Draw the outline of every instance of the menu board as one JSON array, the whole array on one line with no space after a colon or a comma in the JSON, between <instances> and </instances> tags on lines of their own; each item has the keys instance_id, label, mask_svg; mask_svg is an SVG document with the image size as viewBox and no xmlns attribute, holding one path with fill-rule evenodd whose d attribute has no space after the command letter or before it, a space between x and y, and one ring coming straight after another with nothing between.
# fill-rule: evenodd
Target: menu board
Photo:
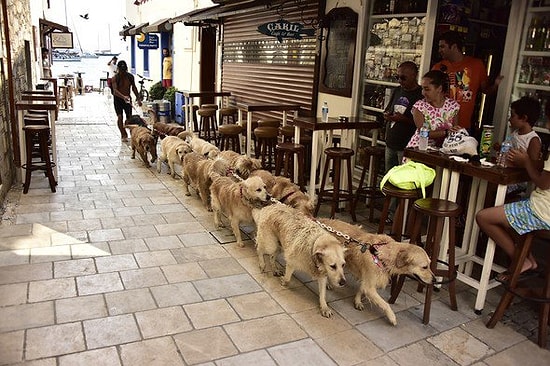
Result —
<instances>
[{"instance_id":1,"label":"menu board","mask_svg":"<svg viewBox=\"0 0 550 366\"><path fill-rule=\"evenodd\" d=\"M328 28L328 33L325 39L325 50L321 65L321 76L320 91L326 93L339 95L347 97L351 97L355 51L358 16L352 9L346 7L342 8L335 8L328 13L325 20Z\"/></svg>"}]
</instances>

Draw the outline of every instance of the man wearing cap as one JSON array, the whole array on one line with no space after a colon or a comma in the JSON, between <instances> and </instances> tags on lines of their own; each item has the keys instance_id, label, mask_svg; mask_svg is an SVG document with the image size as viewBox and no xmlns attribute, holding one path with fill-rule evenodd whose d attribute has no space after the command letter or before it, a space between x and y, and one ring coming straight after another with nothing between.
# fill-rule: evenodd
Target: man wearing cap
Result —
<instances>
[{"instance_id":1,"label":"man wearing cap","mask_svg":"<svg viewBox=\"0 0 550 366\"><path fill-rule=\"evenodd\" d=\"M121 134L122 141L127 141L127 133L123 123L123 112L125 115L127 120L132 116L132 101L130 89L134 92L139 106L142 105L140 97L132 74L128 73L128 67L125 61L121 60L117 65L118 71L112 79L114 106L117 117L117 124Z\"/></svg>"}]
</instances>

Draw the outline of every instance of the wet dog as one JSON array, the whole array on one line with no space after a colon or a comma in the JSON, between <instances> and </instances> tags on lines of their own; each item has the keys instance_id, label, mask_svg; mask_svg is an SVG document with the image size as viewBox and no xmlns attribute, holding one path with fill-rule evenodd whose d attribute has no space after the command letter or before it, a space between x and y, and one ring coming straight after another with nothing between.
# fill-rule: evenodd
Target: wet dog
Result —
<instances>
[{"instance_id":1,"label":"wet dog","mask_svg":"<svg viewBox=\"0 0 550 366\"><path fill-rule=\"evenodd\" d=\"M275 204L259 209L254 209L252 214L257 227L256 243L260 269L264 272L266 267L264 255L268 255L274 275L281 275L281 271L277 269L276 258L281 248L286 262L286 268L281 282L285 287L289 282L294 271L303 271L318 281L320 309L322 316L329 317L333 314L326 302L326 292L327 284L338 287L343 287L346 283L344 272L345 258L345 248L338 240L307 216L295 209L283 204Z\"/></svg>"},{"instance_id":2,"label":"wet dog","mask_svg":"<svg viewBox=\"0 0 550 366\"><path fill-rule=\"evenodd\" d=\"M261 169L261 160L249 157L245 155L240 154L230 150L224 150L219 153L218 157L219 157L227 161L231 169L239 176L244 179L247 179L250 175L250 173L256 170Z\"/></svg>"},{"instance_id":3,"label":"wet dog","mask_svg":"<svg viewBox=\"0 0 550 366\"><path fill-rule=\"evenodd\" d=\"M151 156L151 163L155 162L157 158L156 143L156 139L148 128L132 125L128 126L130 130L131 136L132 159L135 159L136 150L138 152L144 163L147 167L151 167L148 159L148 152Z\"/></svg>"},{"instance_id":4,"label":"wet dog","mask_svg":"<svg viewBox=\"0 0 550 366\"><path fill-rule=\"evenodd\" d=\"M212 183L210 187L212 208L214 212L214 222L217 227L222 227L221 214L225 214L229 220L233 232L235 236L239 247L244 247L239 225L242 223L253 224L252 213L252 209L262 207L271 203L270 198L263 181L257 177L252 177L245 180L236 182L232 178L213 173L212 175Z\"/></svg>"},{"instance_id":5,"label":"wet dog","mask_svg":"<svg viewBox=\"0 0 550 366\"><path fill-rule=\"evenodd\" d=\"M412 275L420 281L426 283L432 283L436 279L430 268L430 259L424 250L418 246L394 241L391 237L381 234L372 234L362 230L360 226L350 224L339 220L319 219L319 221L336 230L348 235L352 238L367 245L368 251L362 252L362 246L354 241L347 241L343 237L335 236L341 243L347 243L346 259L347 269L359 282L359 288L355 296L354 303L356 309L363 310L362 296L381 309L391 324L396 325L397 319L389 304L378 294L377 289L386 287L390 281L391 276L398 275Z\"/></svg>"},{"instance_id":6,"label":"wet dog","mask_svg":"<svg viewBox=\"0 0 550 366\"><path fill-rule=\"evenodd\" d=\"M172 178L175 178L175 164L182 166L185 154L192 152L191 146L183 140L175 136L167 136L161 141L160 148L160 154L159 158L157 162L157 172L160 173L161 169L162 162L167 162L169 167Z\"/></svg>"},{"instance_id":7,"label":"wet dog","mask_svg":"<svg viewBox=\"0 0 550 366\"><path fill-rule=\"evenodd\" d=\"M191 131L184 131L178 135L180 138L184 139L189 143L193 150L195 152L205 156L211 159L213 159L217 157L220 151L216 146L202 139L197 136Z\"/></svg>"},{"instance_id":8,"label":"wet dog","mask_svg":"<svg viewBox=\"0 0 550 366\"><path fill-rule=\"evenodd\" d=\"M185 130L182 126L175 124L159 122L155 122L154 124L153 122L153 134L163 139L168 136L177 136L181 133L185 131ZM185 139L185 137L182 138Z\"/></svg>"},{"instance_id":9,"label":"wet dog","mask_svg":"<svg viewBox=\"0 0 550 366\"><path fill-rule=\"evenodd\" d=\"M288 178L279 176L274 176L268 171L259 169L252 172L250 176L259 176L266 184L269 193L276 199L282 203L295 208L307 215L312 215L315 205L314 200L306 194L300 190L299 186L295 184Z\"/></svg>"}]
</instances>

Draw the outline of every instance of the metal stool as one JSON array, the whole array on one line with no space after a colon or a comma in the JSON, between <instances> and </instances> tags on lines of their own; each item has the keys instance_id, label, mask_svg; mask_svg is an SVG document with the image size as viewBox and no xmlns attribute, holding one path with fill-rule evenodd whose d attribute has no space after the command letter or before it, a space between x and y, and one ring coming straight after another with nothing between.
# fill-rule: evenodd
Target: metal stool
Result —
<instances>
[{"instance_id":1,"label":"metal stool","mask_svg":"<svg viewBox=\"0 0 550 366\"><path fill-rule=\"evenodd\" d=\"M425 249L428 255L431 259L430 268L436 277L445 277L447 280L443 283L448 283L448 288L450 300L450 306L452 310L457 311L456 290L456 271L455 256L456 234L455 230L456 226L456 218L460 215L462 211L459 205L451 201L441 199L429 198L417 199L413 206L416 213L415 223L411 237L410 244L417 244L419 240L422 220L422 215L428 216L429 220ZM443 225L446 217L449 219L449 231L448 264L438 260L440 248L440 243L443 233ZM428 325L430 316L431 302L434 284L419 284L418 291L421 292L423 287L426 286L425 302L424 306L423 323ZM395 286L392 281L391 297L388 303L394 303L398 295L402 288L405 276L400 276ZM447 268L437 268L438 262L447 266Z\"/></svg>"},{"instance_id":2,"label":"metal stool","mask_svg":"<svg viewBox=\"0 0 550 366\"><path fill-rule=\"evenodd\" d=\"M486 325L489 328L493 328L502 317L516 295L528 300L536 302L540 304L538 324L538 346L546 348L548 333L548 326L550 319L550 255L547 258L543 284L542 288L537 289L521 286L521 269L531 250L534 238L543 234L547 239L550 231L536 231L523 235L523 241L515 247L514 254L510 268L511 272L510 278L508 282L505 286L506 291L502 296L500 302ZM526 282L533 283L533 278ZM550 254L550 250L545 253Z\"/></svg>"},{"instance_id":3,"label":"metal stool","mask_svg":"<svg viewBox=\"0 0 550 366\"><path fill-rule=\"evenodd\" d=\"M50 127L45 125L27 125L22 128L25 132L26 160L26 164L22 164L22 168L26 169L25 182L23 188L23 193L26 194L29 190L32 172L36 170L43 170L48 178L50 187L52 192L56 192L56 187L57 183L53 174L53 168L55 164L51 162L48 142L50 135ZM35 141L38 141L38 147L40 162L33 161L33 156Z\"/></svg>"},{"instance_id":4,"label":"metal stool","mask_svg":"<svg viewBox=\"0 0 550 366\"><path fill-rule=\"evenodd\" d=\"M345 201L353 201L352 180L353 179L352 172L351 159L354 154L353 149L338 147L330 147L323 150L327 157L324 168L320 187L319 191L317 204L315 209L314 216L317 216L320 206L323 201L331 201L331 218L334 218L336 209L340 202ZM341 165L345 160L348 183L346 189L341 189L340 185L341 177ZM333 169L333 188L325 188L326 182L329 175L329 167L332 161Z\"/></svg>"},{"instance_id":5,"label":"metal stool","mask_svg":"<svg viewBox=\"0 0 550 366\"><path fill-rule=\"evenodd\" d=\"M359 199L364 196L369 200L369 221L373 222L374 206L374 199L383 197L382 193L377 183L380 163L384 158L385 152L385 148L381 146L368 146L363 148L362 163L363 167L362 172L357 189L356 190L354 199L352 201L351 210L351 214L353 221L357 221L355 212ZM370 171L370 179L367 186L363 186L366 174L370 170L371 164L371 157L373 158L372 163L372 171Z\"/></svg>"},{"instance_id":6,"label":"metal stool","mask_svg":"<svg viewBox=\"0 0 550 366\"><path fill-rule=\"evenodd\" d=\"M379 223L378 232L380 234L384 233L385 223L389 215L389 208L392 198L396 198L398 201L397 207L394 215L391 236L397 241L401 241L404 227L406 224L406 208L411 206L414 201L422 196L421 190L406 190L398 188L387 182L382 189L382 192L385 196L384 203Z\"/></svg>"},{"instance_id":7,"label":"metal stool","mask_svg":"<svg viewBox=\"0 0 550 366\"><path fill-rule=\"evenodd\" d=\"M216 110L212 108L202 108L197 111L197 113L200 117L199 137L205 140L210 141L216 141L216 130L217 128L215 116L216 114Z\"/></svg>"},{"instance_id":8,"label":"metal stool","mask_svg":"<svg viewBox=\"0 0 550 366\"><path fill-rule=\"evenodd\" d=\"M220 125L227 124L233 124L237 123L238 119L238 109L234 107L228 107L224 108L220 108L220 117L221 118Z\"/></svg>"},{"instance_id":9,"label":"metal stool","mask_svg":"<svg viewBox=\"0 0 550 366\"><path fill-rule=\"evenodd\" d=\"M269 171L272 171L274 167L274 158L275 148L277 144L278 140L278 129L275 127L258 127L254 129L253 133L255 137L255 157L261 160L262 168Z\"/></svg>"},{"instance_id":10,"label":"metal stool","mask_svg":"<svg viewBox=\"0 0 550 366\"><path fill-rule=\"evenodd\" d=\"M219 139L219 146L218 146L221 151L230 149L240 154L241 153L240 140L240 135L242 132L242 127L237 124L223 124L218 127Z\"/></svg>"},{"instance_id":11,"label":"metal stool","mask_svg":"<svg viewBox=\"0 0 550 366\"><path fill-rule=\"evenodd\" d=\"M276 149L276 154L275 175L288 177L292 181L294 181L294 157L296 154L297 160L298 172L298 182L296 182L302 191L305 191L304 167L305 153L305 149L304 145L291 143L290 141L277 144Z\"/></svg>"}]
</instances>

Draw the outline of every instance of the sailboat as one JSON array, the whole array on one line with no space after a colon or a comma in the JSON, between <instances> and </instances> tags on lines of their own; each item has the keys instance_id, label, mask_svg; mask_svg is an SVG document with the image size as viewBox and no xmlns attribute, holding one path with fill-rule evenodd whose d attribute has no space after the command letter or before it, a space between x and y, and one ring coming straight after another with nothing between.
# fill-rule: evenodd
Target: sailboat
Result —
<instances>
[{"instance_id":1,"label":"sailboat","mask_svg":"<svg viewBox=\"0 0 550 366\"><path fill-rule=\"evenodd\" d=\"M95 51L95 54L98 56L111 56L109 57L117 56L121 53L119 52L112 52L111 49L111 41L110 24L107 24L108 28L108 32L107 36L109 43L109 48L107 49L99 50ZM99 33L98 35L98 47L99 45Z\"/></svg>"}]
</instances>

